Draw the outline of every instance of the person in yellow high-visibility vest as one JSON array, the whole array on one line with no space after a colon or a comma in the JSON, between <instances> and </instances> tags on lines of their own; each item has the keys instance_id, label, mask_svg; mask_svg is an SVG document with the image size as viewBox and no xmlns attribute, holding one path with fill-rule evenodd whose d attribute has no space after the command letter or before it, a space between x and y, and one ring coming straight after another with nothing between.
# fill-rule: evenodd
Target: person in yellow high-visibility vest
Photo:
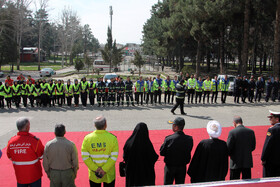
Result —
<instances>
[{"instance_id":1,"label":"person in yellow high-visibility vest","mask_svg":"<svg viewBox=\"0 0 280 187\"><path fill-rule=\"evenodd\" d=\"M101 182L105 186L111 187L115 186L115 164L117 160L118 154L118 142L117 137L107 131L106 132L107 125L106 118L102 116L98 116L94 121L95 126L96 130L89 134L85 136L82 145L81 152L83 161L87 165L89 173L89 178L90 186L93 187L97 186L101 186Z\"/></svg>"},{"instance_id":2,"label":"person in yellow high-visibility vest","mask_svg":"<svg viewBox=\"0 0 280 187\"><path fill-rule=\"evenodd\" d=\"M204 96L203 97L203 104L205 104L205 98L207 94L207 102L209 105L209 97L211 90L211 85L212 81L211 81L209 76L207 76L207 78L203 83Z\"/></svg>"},{"instance_id":3,"label":"person in yellow high-visibility vest","mask_svg":"<svg viewBox=\"0 0 280 187\"><path fill-rule=\"evenodd\" d=\"M191 100L192 105L193 103L193 99L195 91L197 80L195 79L193 74L191 74L191 77L187 80L188 96L188 105L190 102L190 98Z\"/></svg>"}]
</instances>

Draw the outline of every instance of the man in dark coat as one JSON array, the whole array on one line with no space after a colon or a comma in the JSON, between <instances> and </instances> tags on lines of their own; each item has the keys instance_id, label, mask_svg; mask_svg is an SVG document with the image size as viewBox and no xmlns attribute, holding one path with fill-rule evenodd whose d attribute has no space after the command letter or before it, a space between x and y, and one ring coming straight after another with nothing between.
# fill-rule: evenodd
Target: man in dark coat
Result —
<instances>
[{"instance_id":1,"label":"man in dark coat","mask_svg":"<svg viewBox=\"0 0 280 187\"><path fill-rule=\"evenodd\" d=\"M261 77L258 77L258 81L256 83L256 88L255 99L255 103L258 99L258 102L260 102L262 95L262 94L264 90L264 82L263 82Z\"/></svg>"},{"instance_id":2,"label":"man in dark coat","mask_svg":"<svg viewBox=\"0 0 280 187\"><path fill-rule=\"evenodd\" d=\"M165 157L164 160L165 164L164 173L164 185L169 185L173 184L174 179L175 180L175 184L184 184L185 180L186 172L186 165L190 162L191 156L191 151L193 147L193 139L191 136L184 134L183 130L185 125L185 121L182 117L177 117L174 121L170 121L167 123L172 124L172 127L174 134L173 134L166 137L160 149L160 155Z\"/></svg>"},{"instance_id":3,"label":"man in dark coat","mask_svg":"<svg viewBox=\"0 0 280 187\"><path fill-rule=\"evenodd\" d=\"M239 99L241 95L242 87L242 80L240 75L238 75L234 82L234 101L235 103L239 103Z\"/></svg>"},{"instance_id":4,"label":"man in dark coat","mask_svg":"<svg viewBox=\"0 0 280 187\"><path fill-rule=\"evenodd\" d=\"M246 103L246 99L248 95L248 92L249 84L246 76L244 76L242 82L242 102L245 103Z\"/></svg>"},{"instance_id":5,"label":"man in dark coat","mask_svg":"<svg viewBox=\"0 0 280 187\"><path fill-rule=\"evenodd\" d=\"M267 134L263 148L262 154L261 158L263 166L263 177L275 177L280 176L280 148L279 150L280 142L280 112L276 112L270 111L270 116L268 116L270 123L273 126L268 129Z\"/></svg>"},{"instance_id":6,"label":"man in dark coat","mask_svg":"<svg viewBox=\"0 0 280 187\"><path fill-rule=\"evenodd\" d=\"M242 179L251 179L251 169L253 166L252 151L254 151L256 146L256 143L254 131L245 127L243 124L242 118L238 116L236 116L233 120L233 125L235 128L229 132L227 143L229 152L230 160L230 178L231 180L240 179L240 175L242 172Z\"/></svg>"},{"instance_id":7,"label":"man in dark coat","mask_svg":"<svg viewBox=\"0 0 280 187\"><path fill-rule=\"evenodd\" d=\"M273 86L273 81L272 83L271 78L269 78L266 83L266 94L265 101L268 102L270 97L271 97L272 90Z\"/></svg>"},{"instance_id":8,"label":"man in dark coat","mask_svg":"<svg viewBox=\"0 0 280 187\"><path fill-rule=\"evenodd\" d=\"M142 186L155 185L155 172L154 165L158 158L158 156L155 151L153 145L150 140L147 125L144 123L139 123L135 128L132 135L127 140L123 149L124 150L123 157L126 164L126 186Z\"/></svg>"},{"instance_id":9,"label":"man in dark coat","mask_svg":"<svg viewBox=\"0 0 280 187\"><path fill-rule=\"evenodd\" d=\"M279 90L280 86L279 77L276 77L273 83L272 97L272 101L274 102L279 98L278 94L279 96Z\"/></svg>"},{"instance_id":10,"label":"man in dark coat","mask_svg":"<svg viewBox=\"0 0 280 187\"><path fill-rule=\"evenodd\" d=\"M191 178L191 183L201 182L205 182L225 180L228 170L228 150L226 142L222 140L218 139L221 134L222 129L220 124L216 121L210 121L207 125L207 131L211 139L202 140L198 145L188 169L188 174Z\"/></svg>"},{"instance_id":11,"label":"man in dark coat","mask_svg":"<svg viewBox=\"0 0 280 187\"><path fill-rule=\"evenodd\" d=\"M248 87L249 92L248 99L250 103L253 103L254 93L255 87L256 89L256 84L253 76L251 76L249 83L249 89Z\"/></svg>"}]
</instances>

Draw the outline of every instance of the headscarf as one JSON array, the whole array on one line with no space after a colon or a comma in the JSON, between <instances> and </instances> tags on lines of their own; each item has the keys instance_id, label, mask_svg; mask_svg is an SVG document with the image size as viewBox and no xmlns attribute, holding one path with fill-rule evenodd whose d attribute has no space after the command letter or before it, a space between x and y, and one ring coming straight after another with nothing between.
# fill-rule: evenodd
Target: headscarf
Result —
<instances>
[{"instance_id":1,"label":"headscarf","mask_svg":"<svg viewBox=\"0 0 280 187\"><path fill-rule=\"evenodd\" d=\"M218 121L216 121L212 120L214 121L209 121L207 125L207 131L210 137L214 138L218 138L221 134L222 130L221 126Z\"/></svg>"},{"instance_id":2,"label":"headscarf","mask_svg":"<svg viewBox=\"0 0 280 187\"><path fill-rule=\"evenodd\" d=\"M148 129L146 124L142 122L141 122L137 124L132 134L128 139L125 144L123 150L124 148L124 160L130 160L131 158L134 160L138 160L140 161L144 159L140 158L141 156L147 158L148 158L148 155L153 160L157 160L158 156L155 151L153 146L150 140L149 135Z\"/></svg>"}]
</instances>

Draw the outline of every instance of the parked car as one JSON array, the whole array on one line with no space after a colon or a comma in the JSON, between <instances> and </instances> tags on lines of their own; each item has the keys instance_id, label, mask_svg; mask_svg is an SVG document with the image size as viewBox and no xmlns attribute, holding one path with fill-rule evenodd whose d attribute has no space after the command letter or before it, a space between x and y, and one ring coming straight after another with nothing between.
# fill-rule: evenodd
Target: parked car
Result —
<instances>
[{"instance_id":1,"label":"parked car","mask_svg":"<svg viewBox=\"0 0 280 187\"><path fill-rule=\"evenodd\" d=\"M4 77L4 73L0 71L0 77Z\"/></svg>"},{"instance_id":2,"label":"parked car","mask_svg":"<svg viewBox=\"0 0 280 187\"><path fill-rule=\"evenodd\" d=\"M227 75L229 80L229 84L228 93L229 95L233 95L234 87L234 81L236 77L233 75ZM218 80L223 79L225 76L226 75L218 75Z\"/></svg>"},{"instance_id":3,"label":"parked car","mask_svg":"<svg viewBox=\"0 0 280 187\"><path fill-rule=\"evenodd\" d=\"M115 73L106 73L103 78L103 80L104 82L106 78L109 83L110 81L110 79L115 78L117 78L119 76Z\"/></svg>"},{"instance_id":4,"label":"parked car","mask_svg":"<svg viewBox=\"0 0 280 187\"><path fill-rule=\"evenodd\" d=\"M40 77L49 76L55 75L57 73L51 68L43 68L39 73Z\"/></svg>"}]
</instances>

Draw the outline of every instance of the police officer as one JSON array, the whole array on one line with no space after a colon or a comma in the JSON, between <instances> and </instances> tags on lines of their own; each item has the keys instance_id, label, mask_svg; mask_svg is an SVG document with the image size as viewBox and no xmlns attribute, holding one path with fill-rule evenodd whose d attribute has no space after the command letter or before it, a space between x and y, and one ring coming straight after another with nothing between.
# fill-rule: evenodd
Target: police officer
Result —
<instances>
[{"instance_id":1,"label":"police officer","mask_svg":"<svg viewBox=\"0 0 280 187\"><path fill-rule=\"evenodd\" d=\"M187 90L188 96L188 104L190 103L190 99L192 104L193 104L193 99L195 91L197 80L195 79L193 74L191 74L191 77L187 80L187 84L188 92Z\"/></svg>"},{"instance_id":2,"label":"police officer","mask_svg":"<svg viewBox=\"0 0 280 187\"><path fill-rule=\"evenodd\" d=\"M265 101L268 102L270 97L271 97L271 94L273 86L273 82L272 82L270 77L269 77L266 83L266 94Z\"/></svg>"},{"instance_id":3,"label":"police officer","mask_svg":"<svg viewBox=\"0 0 280 187\"><path fill-rule=\"evenodd\" d=\"M264 92L264 82L263 82L261 77L258 77L258 79L256 83L256 89L255 97L254 99L256 103L257 99L259 103L260 102L262 95L263 90Z\"/></svg>"},{"instance_id":4,"label":"police officer","mask_svg":"<svg viewBox=\"0 0 280 187\"><path fill-rule=\"evenodd\" d=\"M125 82L125 88L126 98L127 106L129 106L129 99L131 103L134 107L133 92L133 84L131 80L130 81L130 76L128 76L126 81Z\"/></svg>"},{"instance_id":5,"label":"police officer","mask_svg":"<svg viewBox=\"0 0 280 187\"><path fill-rule=\"evenodd\" d=\"M242 82L241 77L242 76L238 75L234 82L234 95L235 93L234 97L234 101L235 103L239 103L239 99L241 95L242 87Z\"/></svg>"},{"instance_id":6,"label":"police officer","mask_svg":"<svg viewBox=\"0 0 280 187\"><path fill-rule=\"evenodd\" d=\"M256 84L254 79L252 75L249 82L249 88L248 86L249 94L248 99L250 103L253 103L254 93L255 87L256 89Z\"/></svg>"},{"instance_id":7,"label":"police officer","mask_svg":"<svg viewBox=\"0 0 280 187\"><path fill-rule=\"evenodd\" d=\"M173 108L172 107L171 113L175 115L175 112L176 108L180 105L180 110L182 115L186 115L187 113L184 112L184 104L185 94L186 90L184 84L184 80L182 79L176 86L176 103Z\"/></svg>"},{"instance_id":8,"label":"police officer","mask_svg":"<svg viewBox=\"0 0 280 187\"><path fill-rule=\"evenodd\" d=\"M273 126L268 129L266 138L264 144L261 158L263 167L263 177L275 177L280 176L280 151L279 147L280 143L280 112L276 112L270 111L270 115L268 116L270 123Z\"/></svg>"},{"instance_id":9,"label":"police officer","mask_svg":"<svg viewBox=\"0 0 280 187\"><path fill-rule=\"evenodd\" d=\"M276 77L273 83L272 97L272 101L274 102L280 97L278 95L280 94L278 93L279 91L280 86L279 77Z\"/></svg>"},{"instance_id":10,"label":"police officer","mask_svg":"<svg viewBox=\"0 0 280 187\"><path fill-rule=\"evenodd\" d=\"M242 85L242 102L245 103L246 103L246 99L248 95L248 90L249 84L246 76L243 76Z\"/></svg>"},{"instance_id":11,"label":"police officer","mask_svg":"<svg viewBox=\"0 0 280 187\"><path fill-rule=\"evenodd\" d=\"M73 88L74 102L74 106L77 107L78 107L79 103L80 88L80 84L79 84L77 79L74 80Z\"/></svg>"}]
</instances>

